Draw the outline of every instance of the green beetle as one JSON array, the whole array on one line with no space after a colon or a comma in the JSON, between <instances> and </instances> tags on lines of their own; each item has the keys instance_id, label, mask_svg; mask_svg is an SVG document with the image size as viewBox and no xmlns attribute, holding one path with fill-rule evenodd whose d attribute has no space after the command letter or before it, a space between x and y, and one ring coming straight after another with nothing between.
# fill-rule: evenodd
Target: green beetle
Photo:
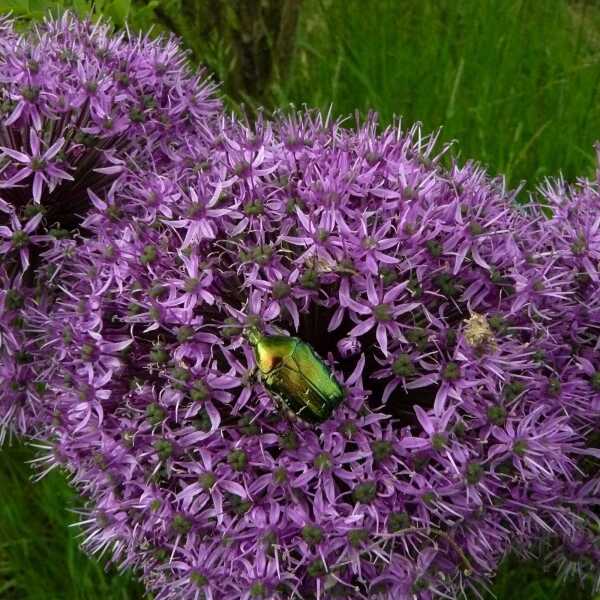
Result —
<instances>
[{"instance_id":1,"label":"green beetle","mask_svg":"<svg viewBox=\"0 0 600 600\"><path fill-rule=\"evenodd\" d=\"M343 401L344 393L339 383L323 361L309 344L296 337L277 335L263 335L255 326L245 328L243 334L253 348L262 383L271 396L288 410L292 415L310 423L322 423L330 417L333 411Z\"/></svg>"}]
</instances>

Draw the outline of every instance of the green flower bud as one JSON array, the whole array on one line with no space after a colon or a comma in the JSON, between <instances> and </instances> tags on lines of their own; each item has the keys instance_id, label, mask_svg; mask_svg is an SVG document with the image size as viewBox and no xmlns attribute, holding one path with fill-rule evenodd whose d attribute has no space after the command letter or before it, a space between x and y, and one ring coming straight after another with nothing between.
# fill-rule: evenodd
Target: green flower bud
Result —
<instances>
[{"instance_id":1,"label":"green flower bud","mask_svg":"<svg viewBox=\"0 0 600 600\"><path fill-rule=\"evenodd\" d=\"M191 530L192 526L192 522L183 515L175 515L172 520L171 527L176 534L181 535L185 535Z\"/></svg>"},{"instance_id":2,"label":"green flower bud","mask_svg":"<svg viewBox=\"0 0 600 600\"><path fill-rule=\"evenodd\" d=\"M404 512L391 512L388 518L387 527L389 532L394 533L401 530L406 529L412 526L412 522L410 517L408 513Z\"/></svg>"},{"instance_id":3,"label":"green flower bud","mask_svg":"<svg viewBox=\"0 0 600 600\"><path fill-rule=\"evenodd\" d=\"M302 532L301 534L304 540L310 545L318 545L323 539L323 532L321 528L313 525L307 524L302 528Z\"/></svg>"},{"instance_id":4,"label":"green flower bud","mask_svg":"<svg viewBox=\"0 0 600 600\"><path fill-rule=\"evenodd\" d=\"M231 468L237 471L242 471L246 468L248 461L248 457L245 451L241 449L234 449L228 454L227 461Z\"/></svg>"},{"instance_id":5,"label":"green flower bud","mask_svg":"<svg viewBox=\"0 0 600 600\"><path fill-rule=\"evenodd\" d=\"M364 528L352 529L354 530L349 531L347 535L349 543L353 548L357 549L363 546L368 539L369 535L368 530Z\"/></svg>"},{"instance_id":6,"label":"green flower bud","mask_svg":"<svg viewBox=\"0 0 600 600\"><path fill-rule=\"evenodd\" d=\"M353 492L353 498L355 502L359 502L365 504L372 502L375 498L377 494L377 490L376 483L372 481L367 481L357 485Z\"/></svg>"},{"instance_id":7,"label":"green flower bud","mask_svg":"<svg viewBox=\"0 0 600 600\"><path fill-rule=\"evenodd\" d=\"M466 480L469 485L475 485L480 482L484 474L484 469L480 464L476 463L469 463L467 467L466 474Z\"/></svg>"}]
</instances>

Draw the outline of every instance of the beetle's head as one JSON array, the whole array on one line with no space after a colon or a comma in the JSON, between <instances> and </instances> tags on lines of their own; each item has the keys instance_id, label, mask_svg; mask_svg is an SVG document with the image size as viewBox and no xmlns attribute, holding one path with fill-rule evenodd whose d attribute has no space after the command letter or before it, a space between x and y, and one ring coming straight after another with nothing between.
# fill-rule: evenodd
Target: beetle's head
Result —
<instances>
[{"instance_id":1,"label":"beetle's head","mask_svg":"<svg viewBox=\"0 0 600 600\"><path fill-rule=\"evenodd\" d=\"M242 332L243 337L247 339L249 343L253 346L257 346L263 336L258 328L253 325L251 325L244 328Z\"/></svg>"}]
</instances>

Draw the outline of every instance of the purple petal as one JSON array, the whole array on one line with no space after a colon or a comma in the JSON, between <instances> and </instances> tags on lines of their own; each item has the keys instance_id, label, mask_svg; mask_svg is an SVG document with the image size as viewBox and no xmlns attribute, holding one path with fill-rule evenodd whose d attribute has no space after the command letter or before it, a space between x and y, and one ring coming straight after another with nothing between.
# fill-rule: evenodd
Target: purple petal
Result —
<instances>
[{"instance_id":1,"label":"purple petal","mask_svg":"<svg viewBox=\"0 0 600 600\"><path fill-rule=\"evenodd\" d=\"M355 326L348 334L349 336L354 337L358 337L363 335L372 329L375 325L375 319L372 317L362 322Z\"/></svg>"},{"instance_id":2,"label":"purple petal","mask_svg":"<svg viewBox=\"0 0 600 600\"><path fill-rule=\"evenodd\" d=\"M4 147L0 147L0 149L3 153L17 161L24 164L29 164L31 160L29 156L25 154L10 148Z\"/></svg>"}]
</instances>

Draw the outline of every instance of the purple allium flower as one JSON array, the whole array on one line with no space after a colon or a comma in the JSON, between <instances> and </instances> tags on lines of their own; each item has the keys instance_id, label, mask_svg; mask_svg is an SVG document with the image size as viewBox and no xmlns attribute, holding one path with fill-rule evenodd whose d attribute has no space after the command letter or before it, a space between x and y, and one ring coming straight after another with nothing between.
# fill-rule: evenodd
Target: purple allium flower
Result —
<instances>
[{"instance_id":1,"label":"purple allium flower","mask_svg":"<svg viewBox=\"0 0 600 600\"><path fill-rule=\"evenodd\" d=\"M51 19L18 36L7 19L0 22L0 257L0 417L0 442L9 426L22 433L30 429L26 421L43 392L43 383L32 381L30 339L22 333L28 329L21 310L25 303L35 301L39 308L52 302L41 297L47 295L54 273L60 269L60 257L75 250L71 242L90 207L109 218L117 218L121 207L111 201L132 172L159 172L175 148L188 137L200 136L200 125L220 111L220 103L213 94L214 85L186 69L185 56L174 41L154 40L122 33L115 36L107 24L78 21L68 13L56 20ZM48 272L45 251L55 258ZM152 187L143 186L145 194L153 194Z\"/></svg>"},{"instance_id":2,"label":"purple allium flower","mask_svg":"<svg viewBox=\"0 0 600 600\"><path fill-rule=\"evenodd\" d=\"M580 535L583 519L591 519L598 488L586 481L598 456L590 437L597 422L596 353L590 333L597 322L598 297L584 307L571 292L574 268L551 252L561 238L551 224L516 209L501 181L492 181L474 164L442 166L433 137L392 127L379 134L373 117L354 132L316 113L258 121L254 128L232 117L204 123L199 134L168 150L170 163L158 172L134 171L90 210L84 224L95 234L60 262L56 283L64 293L51 314L31 311L28 323L58 354L42 376L51 392L45 406L53 440L47 463L69 466L76 484L95 501L83 523L90 532L85 545L94 552L113 547L115 561L140 568L158 599L292 597L420 598L447 597L492 575L504 554L516 547ZM253 374L254 358L241 330L250 324L270 333L288 332L312 344L345 388L345 400L326 423L313 428L284 417ZM576 359L571 357L573 340L582 348Z\"/></svg>"},{"instance_id":3,"label":"purple allium flower","mask_svg":"<svg viewBox=\"0 0 600 600\"><path fill-rule=\"evenodd\" d=\"M113 561L140 569L158 598L415 598L451 597L491 576L506 551L544 546L567 572L591 573L597 560L599 372L598 188L587 181L573 192L560 183L545 190L555 216L516 210L501 180L492 181L474 164L443 166L434 137L392 127L379 134L373 117L353 131L312 112L253 124L220 116L211 85L187 72L176 44L112 34L105 26L79 22L67 16L20 37L2 20L0 215L0 430L34 431L50 440L42 471L64 465L92 502L82 521L89 551L113 550ZM254 374L254 353L240 333L250 324L268 333L288 332L312 344L344 387L345 399L330 419L314 429L282 415ZM79 225L87 236L72 235Z\"/></svg>"},{"instance_id":4,"label":"purple allium flower","mask_svg":"<svg viewBox=\"0 0 600 600\"><path fill-rule=\"evenodd\" d=\"M595 181L581 180L570 186L561 179L546 182L541 188L542 205L528 259L533 268L548 273L548 279L558 283L565 293L553 294L535 309L540 318L538 328L546 332L538 351L539 359L545 366L548 375L537 383L546 393L549 403L584 441L584 459L578 461L579 474L561 493L570 498L570 503L580 507L572 531L554 527L556 534L548 543L555 563L561 567L564 575L576 574L590 582L594 590L600 589L598 568L600 541L599 529L600 479L600 385L600 178L599 170ZM552 214L549 219L543 217L549 208ZM596 146L598 157L600 166L600 147Z\"/></svg>"}]
</instances>

